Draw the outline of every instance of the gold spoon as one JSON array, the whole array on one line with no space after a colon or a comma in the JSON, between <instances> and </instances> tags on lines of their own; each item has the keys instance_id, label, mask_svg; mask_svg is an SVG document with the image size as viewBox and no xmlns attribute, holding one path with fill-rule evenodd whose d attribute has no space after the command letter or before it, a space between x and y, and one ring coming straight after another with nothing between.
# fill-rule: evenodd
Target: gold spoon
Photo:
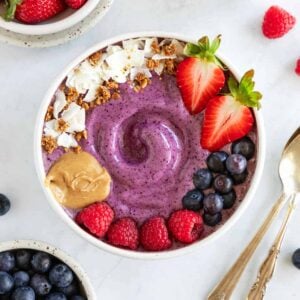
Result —
<instances>
[{"instance_id":1,"label":"gold spoon","mask_svg":"<svg viewBox=\"0 0 300 300\"><path fill-rule=\"evenodd\" d=\"M270 211L265 220L255 235L236 261L229 270L218 285L213 290L208 296L208 300L229 300L231 295L243 272L259 244L275 218L289 197L296 192L300 191L300 126L290 138L284 148L279 166L279 173L283 186L283 192Z\"/></svg>"}]
</instances>

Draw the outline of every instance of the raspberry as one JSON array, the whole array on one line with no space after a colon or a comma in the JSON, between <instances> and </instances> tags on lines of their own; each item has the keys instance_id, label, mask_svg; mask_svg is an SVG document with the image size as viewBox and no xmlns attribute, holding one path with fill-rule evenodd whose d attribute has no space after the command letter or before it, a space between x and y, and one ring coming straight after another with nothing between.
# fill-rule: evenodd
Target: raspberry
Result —
<instances>
[{"instance_id":1,"label":"raspberry","mask_svg":"<svg viewBox=\"0 0 300 300\"><path fill-rule=\"evenodd\" d=\"M276 6L271 6L266 12L264 18L262 26L262 30L264 35L268 38L273 39L281 37L284 35L293 28L296 22L296 18L280 7Z\"/></svg>"},{"instance_id":2,"label":"raspberry","mask_svg":"<svg viewBox=\"0 0 300 300\"><path fill-rule=\"evenodd\" d=\"M300 58L299 58L296 63L296 65L295 70L296 74L300 76Z\"/></svg>"},{"instance_id":3,"label":"raspberry","mask_svg":"<svg viewBox=\"0 0 300 300\"><path fill-rule=\"evenodd\" d=\"M103 202L101 203L96 203L89 206L85 208L80 212L77 215L75 219L78 224L82 225L86 228L93 234L100 238L104 237L109 227L113 220L114 216L114 212L110 206L107 203Z\"/></svg>"},{"instance_id":4,"label":"raspberry","mask_svg":"<svg viewBox=\"0 0 300 300\"><path fill-rule=\"evenodd\" d=\"M174 212L173 212L168 222L168 226L170 231L177 240L183 243L191 243L199 238L203 230L203 220L201 216L197 213L193 211L185 210L179 210Z\"/></svg>"},{"instance_id":5,"label":"raspberry","mask_svg":"<svg viewBox=\"0 0 300 300\"><path fill-rule=\"evenodd\" d=\"M134 250L137 249L138 245L138 230L135 221L130 218L122 218L113 223L110 227L107 233L107 238L109 242L110 243L115 246L127 248Z\"/></svg>"},{"instance_id":6,"label":"raspberry","mask_svg":"<svg viewBox=\"0 0 300 300\"><path fill-rule=\"evenodd\" d=\"M146 250L155 251L159 251L167 249L171 246L172 242L169 238L168 230L166 226L165 221L163 218L159 217L153 217L146 221L142 226L140 232L140 241L142 245Z\"/></svg>"}]
</instances>

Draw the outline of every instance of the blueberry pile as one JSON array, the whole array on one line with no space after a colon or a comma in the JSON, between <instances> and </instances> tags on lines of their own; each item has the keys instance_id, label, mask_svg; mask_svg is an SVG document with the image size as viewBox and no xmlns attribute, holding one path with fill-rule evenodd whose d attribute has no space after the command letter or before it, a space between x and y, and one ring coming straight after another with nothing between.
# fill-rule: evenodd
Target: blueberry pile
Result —
<instances>
[{"instance_id":1,"label":"blueberry pile","mask_svg":"<svg viewBox=\"0 0 300 300\"><path fill-rule=\"evenodd\" d=\"M214 226L221 222L222 218L222 210L231 208L234 204L236 200L236 193L233 186L241 184L246 180L248 175L247 166L247 160L251 159L255 153L255 146L252 140L248 137L245 137L231 144L231 155L223 151L212 152L206 160L207 168L197 170L193 175L193 182L195 189L188 191L185 195L182 200L183 207L190 210L197 211L203 209L203 218L205 225Z\"/></svg>"},{"instance_id":2,"label":"blueberry pile","mask_svg":"<svg viewBox=\"0 0 300 300\"><path fill-rule=\"evenodd\" d=\"M79 282L70 268L55 257L47 253L38 251L23 249L19 250L0 252L0 299L23 300L33 300L37 299L54 300L86 300L81 291Z\"/></svg>"}]
</instances>

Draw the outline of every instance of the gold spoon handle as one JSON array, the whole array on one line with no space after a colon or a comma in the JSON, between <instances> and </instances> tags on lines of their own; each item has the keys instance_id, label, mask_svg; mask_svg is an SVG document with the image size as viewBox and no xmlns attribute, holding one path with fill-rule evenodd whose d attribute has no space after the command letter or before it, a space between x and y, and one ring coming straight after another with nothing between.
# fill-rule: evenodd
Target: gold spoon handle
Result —
<instances>
[{"instance_id":1,"label":"gold spoon handle","mask_svg":"<svg viewBox=\"0 0 300 300\"><path fill-rule=\"evenodd\" d=\"M285 194L282 194L273 206L267 217L251 241L241 254L237 260L232 266L224 277L221 281L208 296L208 300L226 300L230 299L230 297L237 283L249 261L265 234L282 207L285 202L286 198Z\"/></svg>"},{"instance_id":2,"label":"gold spoon handle","mask_svg":"<svg viewBox=\"0 0 300 300\"><path fill-rule=\"evenodd\" d=\"M262 264L259 270L256 280L251 289L248 295L248 300L263 300L265 293L267 284L271 279L274 272L277 260L280 250L281 246L286 230L289 219L295 206L295 195L293 195L289 204L287 213L282 225L272 246L270 250L268 255Z\"/></svg>"}]
</instances>

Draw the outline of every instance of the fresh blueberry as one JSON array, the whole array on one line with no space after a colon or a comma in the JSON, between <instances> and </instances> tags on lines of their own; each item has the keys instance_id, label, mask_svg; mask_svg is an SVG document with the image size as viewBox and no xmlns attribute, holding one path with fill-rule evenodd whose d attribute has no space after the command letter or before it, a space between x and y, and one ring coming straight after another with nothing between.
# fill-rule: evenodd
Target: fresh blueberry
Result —
<instances>
[{"instance_id":1,"label":"fresh blueberry","mask_svg":"<svg viewBox=\"0 0 300 300\"><path fill-rule=\"evenodd\" d=\"M44 273L48 272L51 266L51 259L50 255L44 252L36 252L38 253L34 254L31 260L31 264L33 268L36 272L43 273Z\"/></svg>"},{"instance_id":2,"label":"fresh blueberry","mask_svg":"<svg viewBox=\"0 0 300 300\"><path fill-rule=\"evenodd\" d=\"M58 264L51 269L49 273L49 279L51 283L57 287L61 288L62 287L66 287L72 283L73 279L73 273L68 266L67 266L63 264Z\"/></svg>"},{"instance_id":3,"label":"fresh blueberry","mask_svg":"<svg viewBox=\"0 0 300 300\"><path fill-rule=\"evenodd\" d=\"M182 203L183 207L189 210L197 211L201 209L203 206L203 198L204 196L202 192L196 189L190 191L188 191L184 197L182 199Z\"/></svg>"},{"instance_id":4,"label":"fresh blueberry","mask_svg":"<svg viewBox=\"0 0 300 300\"><path fill-rule=\"evenodd\" d=\"M229 177L225 175L219 175L215 177L213 182L213 186L216 191L222 194L225 194L231 191L233 187L233 180Z\"/></svg>"},{"instance_id":5,"label":"fresh blueberry","mask_svg":"<svg viewBox=\"0 0 300 300\"><path fill-rule=\"evenodd\" d=\"M225 163L227 158L228 158L228 154L226 152L222 151L218 151L210 154L207 159L206 162L209 169L210 170L215 173L223 173L226 171L226 167Z\"/></svg>"},{"instance_id":6,"label":"fresh blueberry","mask_svg":"<svg viewBox=\"0 0 300 300\"><path fill-rule=\"evenodd\" d=\"M30 268L31 252L28 250L20 249L22 250L17 250L15 255L16 259L16 263L18 268L25 270L28 270Z\"/></svg>"},{"instance_id":7,"label":"fresh blueberry","mask_svg":"<svg viewBox=\"0 0 300 300\"><path fill-rule=\"evenodd\" d=\"M229 172L233 175L238 174L242 174L246 169L247 165L247 161L245 157L239 154L233 154L229 156L226 161L226 167Z\"/></svg>"},{"instance_id":8,"label":"fresh blueberry","mask_svg":"<svg viewBox=\"0 0 300 300\"><path fill-rule=\"evenodd\" d=\"M244 156L247 160L251 159L254 155L255 151L255 145L252 140L248 137L247 136L234 142L231 147L231 152L235 154L240 154Z\"/></svg>"},{"instance_id":9,"label":"fresh blueberry","mask_svg":"<svg viewBox=\"0 0 300 300\"><path fill-rule=\"evenodd\" d=\"M4 252L1 252L0 255L0 271L4 271L8 272L12 270L15 266L15 257L13 253L8 251Z\"/></svg>"},{"instance_id":10,"label":"fresh blueberry","mask_svg":"<svg viewBox=\"0 0 300 300\"><path fill-rule=\"evenodd\" d=\"M200 169L196 171L193 176L193 180L194 186L198 189L203 190L209 188L211 184L213 178L211 172L207 169Z\"/></svg>"},{"instance_id":11,"label":"fresh blueberry","mask_svg":"<svg viewBox=\"0 0 300 300\"><path fill-rule=\"evenodd\" d=\"M10 201L5 195L0 193L0 216L4 215L9 211L11 206Z\"/></svg>"},{"instance_id":12,"label":"fresh blueberry","mask_svg":"<svg viewBox=\"0 0 300 300\"><path fill-rule=\"evenodd\" d=\"M235 185L238 185L244 183L246 181L248 174L247 168L243 173L239 174L231 175L232 178Z\"/></svg>"},{"instance_id":13,"label":"fresh blueberry","mask_svg":"<svg viewBox=\"0 0 300 300\"><path fill-rule=\"evenodd\" d=\"M215 193L211 193L204 197L203 206L204 204L204 212L211 215L214 215L220 212L223 208L223 200L221 196Z\"/></svg>"},{"instance_id":14,"label":"fresh blueberry","mask_svg":"<svg viewBox=\"0 0 300 300\"><path fill-rule=\"evenodd\" d=\"M234 190L235 189L231 190L229 193L225 194L222 194L223 202L223 207L224 209L228 209L232 207L234 204L236 200L236 194Z\"/></svg>"},{"instance_id":15,"label":"fresh blueberry","mask_svg":"<svg viewBox=\"0 0 300 300\"><path fill-rule=\"evenodd\" d=\"M69 297L70 296L77 294L79 290L77 282L73 281L71 284L66 287L63 287L57 288L57 291L61 292L67 296Z\"/></svg>"},{"instance_id":16,"label":"fresh blueberry","mask_svg":"<svg viewBox=\"0 0 300 300\"><path fill-rule=\"evenodd\" d=\"M300 269L300 248L298 249L293 253L292 260L293 263L296 268Z\"/></svg>"},{"instance_id":17,"label":"fresh blueberry","mask_svg":"<svg viewBox=\"0 0 300 300\"><path fill-rule=\"evenodd\" d=\"M87 299L82 296L78 295L73 295L75 296L72 296L70 300L85 300Z\"/></svg>"},{"instance_id":18,"label":"fresh blueberry","mask_svg":"<svg viewBox=\"0 0 300 300\"><path fill-rule=\"evenodd\" d=\"M16 289L15 289L13 293L12 292L11 300L34 300L36 299L34 290L30 287L20 287Z\"/></svg>"},{"instance_id":19,"label":"fresh blueberry","mask_svg":"<svg viewBox=\"0 0 300 300\"><path fill-rule=\"evenodd\" d=\"M220 213L214 214L216 215L212 215L205 213L203 216L204 223L209 226L214 226L221 222L222 218L222 214Z\"/></svg>"},{"instance_id":20,"label":"fresh blueberry","mask_svg":"<svg viewBox=\"0 0 300 300\"><path fill-rule=\"evenodd\" d=\"M67 300L66 294L65 296L63 293L59 292L55 292L53 293L52 293L46 296L45 300Z\"/></svg>"},{"instance_id":21,"label":"fresh blueberry","mask_svg":"<svg viewBox=\"0 0 300 300\"><path fill-rule=\"evenodd\" d=\"M36 274L32 276L30 283L31 287L33 288L37 295L42 296L49 294L49 293L51 290L52 286L45 275L37 274Z\"/></svg>"},{"instance_id":22,"label":"fresh blueberry","mask_svg":"<svg viewBox=\"0 0 300 300\"><path fill-rule=\"evenodd\" d=\"M27 286L30 280L30 277L28 273L23 271L17 271L17 272L13 274L14 282L14 286L17 287Z\"/></svg>"},{"instance_id":23,"label":"fresh blueberry","mask_svg":"<svg viewBox=\"0 0 300 300\"><path fill-rule=\"evenodd\" d=\"M9 274L6 272L0 271L0 295L2 295L11 291L14 285L13 277Z\"/></svg>"}]
</instances>

